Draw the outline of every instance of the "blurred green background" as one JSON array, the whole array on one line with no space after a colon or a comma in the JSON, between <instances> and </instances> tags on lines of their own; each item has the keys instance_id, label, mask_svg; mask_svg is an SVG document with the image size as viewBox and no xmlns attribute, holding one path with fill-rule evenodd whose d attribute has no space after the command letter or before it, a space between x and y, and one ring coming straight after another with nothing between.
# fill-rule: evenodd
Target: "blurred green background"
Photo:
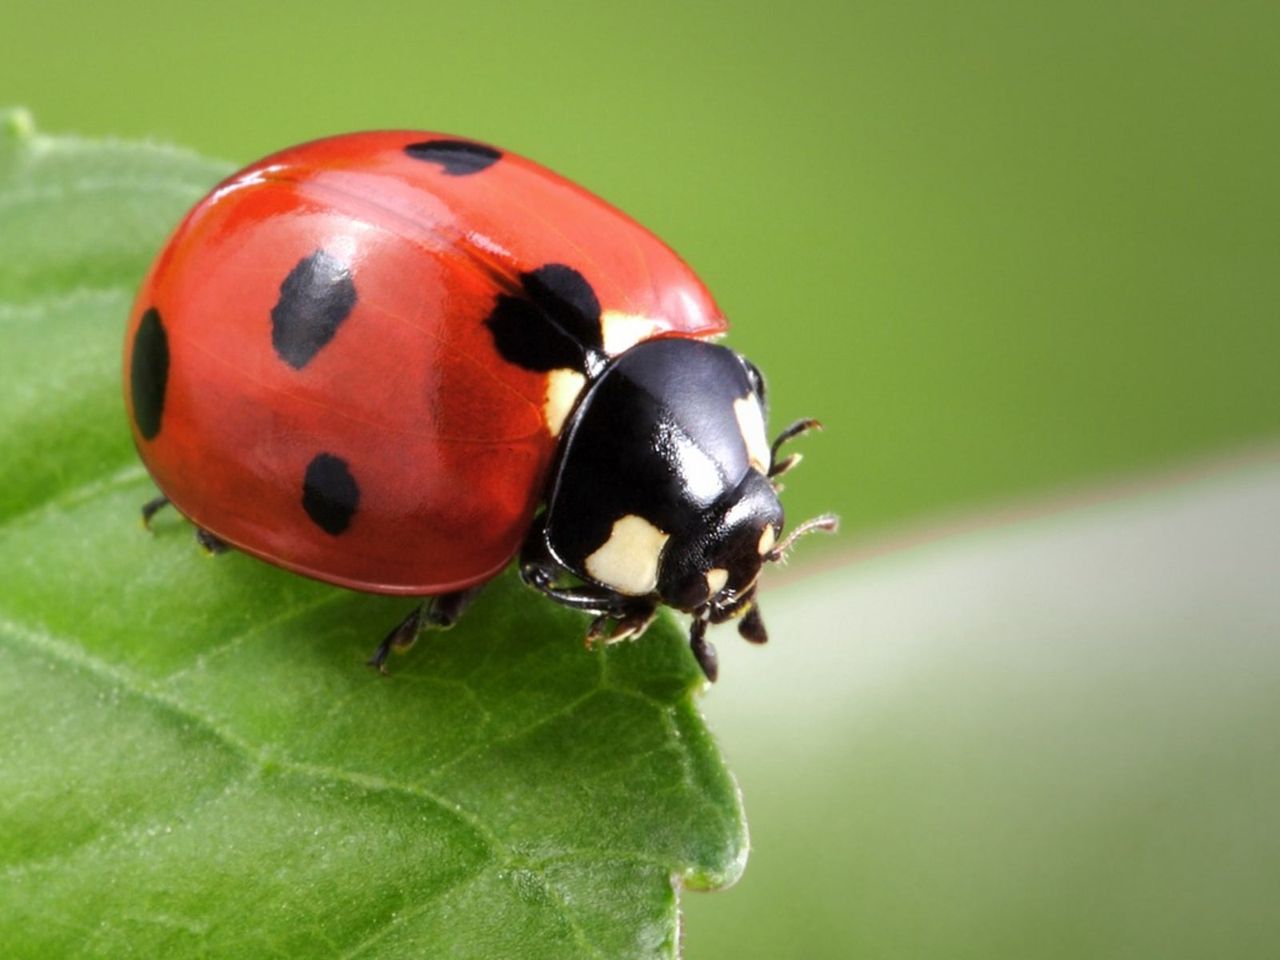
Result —
<instances>
[{"instance_id":1,"label":"blurred green background","mask_svg":"<svg viewBox=\"0 0 1280 960\"><path fill-rule=\"evenodd\" d=\"M1272 2L880 3L364 3L105 3L7 0L0 11L0 102L28 105L42 130L165 140L245 163L284 144L358 127L423 127L483 138L534 157L607 197L669 240L704 276L735 324L731 340L770 377L775 422L820 415L828 432L803 442L809 461L788 483L787 508L796 517L834 508L843 516L845 536L804 545L809 564L904 524L1266 444L1280 435L1280 110L1280 8ZM755 880L756 863L739 889L691 904L689 946L696 956L779 956L788 950L765 935L793 917L813 939L789 933L798 955L917 955L874 926L908 921L936 948L947 914L908 894L907 874L892 876L897 836L880 837L872 859L888 872L880 892L852 884L846 863L800 845L813 835L787 819L787 790L754 801L779 745L755 739L744 709L717 708L715 690L708 703L745 785L761 849L794 843L788 886ZM731 681L764 710L771 707L776 674L738 657ZM884 910L845 914L811 892L846 886L850 904L868 896ZM853 695L843 673L815 680L810 700L842 703ZM855 783L847 740L838 741L832 783ZM938 692L925 684L902 691L903 705ZM900 741L880 740L877 749L919 757ZM1027 956L1027 942L1009 935L1007 956Z\"/></svg>"}]
</instances>

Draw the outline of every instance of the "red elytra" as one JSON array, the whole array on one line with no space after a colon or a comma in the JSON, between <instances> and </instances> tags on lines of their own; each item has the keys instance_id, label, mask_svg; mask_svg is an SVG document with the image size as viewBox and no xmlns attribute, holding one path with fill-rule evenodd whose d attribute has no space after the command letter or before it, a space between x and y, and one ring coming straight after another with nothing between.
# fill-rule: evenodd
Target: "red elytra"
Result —
<instances>
[{"instance_id":1,"label":"red elytra","mask_svg":"<svg viewBox=\"0 0 1280 960\"><path fill-rule=\"evenodd\" d=\"M191 521L247 553L307 576L368 592L423 595L460 590L494 576L518 550L542 496L564 409L553 374L504 360L487 323L500 297L520 293L522 277L548 264L568 264L589 284L601 307L605 353L616 354L641 337L719 335L727 324L705 287L678 256L644 227L580 187L524 158L439 134L392 130L334 137L287 149L244 169L219 185L180 224L145 278L131 316L125 349L125 396L139 452L160 489ZM323 313L303 279L329 276L342 277L339 321L323 344L306 343L302 362L287 362L273 341L273 315L290 298ZM358 481L358 507L335 536L304 505L303 479L319 456L344 463ZM140 339L155 348L141 362L146 383L138 385Z\"/></svg>"}]
</instances>

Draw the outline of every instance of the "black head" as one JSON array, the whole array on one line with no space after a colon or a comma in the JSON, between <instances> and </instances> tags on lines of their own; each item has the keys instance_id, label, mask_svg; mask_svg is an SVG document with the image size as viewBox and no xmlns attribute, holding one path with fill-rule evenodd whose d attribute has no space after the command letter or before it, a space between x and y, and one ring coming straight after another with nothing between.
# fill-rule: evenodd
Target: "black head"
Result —
<instances>
[{"instance_id":1,"label":"black head","mask_svg":"<svg viewBox=\"0 0 1280 960\"><path fill-rule=\"evenodd\" d=\"M764 642L765 628L753 600L762 564L780 559L795 536L810 529L835 525L829 516L801 525L780 543L784 521L775 478L799 461L797 456L777 459L779 445L817 424L804 420L785 430L771 446L765 432L764 383L757 369L730 349L695 339L669 338L644 341L614 359L590 383L567 424L543 522L525 556L526 579L560 601L624 623L641 624L659 602L694 615L693 647L709 677L715 673L713 650L703 637L707 625L739 617L739 630L749 641ZM577 590L556 587L552 564L583 579L588 585Z\"/></svg>"},{"instance_id":2,"label":"black head","mask_svg":"<svg viewBox=\"0 0 1280 960\"><path fill-rule=\"evenodd\" d=\"M706 612L714 623L735 615L751 599L763 564L775 545L784 523L784 513L773 484L759 471L752 469L714 507L702 514L696 526L672 536L663 553L658 587L662 602L690 613Z\"/></svg>"}]
</instances>

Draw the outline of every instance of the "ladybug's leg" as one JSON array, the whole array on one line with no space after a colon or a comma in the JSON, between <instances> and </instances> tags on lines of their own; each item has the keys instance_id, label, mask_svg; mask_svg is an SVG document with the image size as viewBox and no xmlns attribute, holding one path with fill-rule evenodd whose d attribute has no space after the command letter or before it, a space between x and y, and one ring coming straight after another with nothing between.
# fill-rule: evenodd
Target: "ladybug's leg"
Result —
<instances>
[{"instance_id":1,"label":"ladybug's leg","mask_svg":"<svg viewBox=\"0 0 1280 960\"><path fill-rule=\"evenodd\" d=\"M479 586L459 591L438 595L419 605L394 628L387 635L366 663L386 675L385 663L392 651L402 652L410 648L424 628L447 629L453 626L481 590Z\"/></svg>"},{"instance_id":2,"label":"ladybug's leg","mask_svg":"<svg viewBox=\"0 0 1280 960\"><path fill-rule=\"evenodd\" d=\"M566 572L551 555L546 546L542 523L538 520L531 531L521 553L520 574L525 583L561 605L595 616L584 638L589 649L599 642L612 643L640 634L646 629L656 613L657 601L653 598L627 596L601 586L585 585L561 586L560 581Z\"/></svg>"},{"instance_id":3,"label":"ladybug's leg","mask_svg":"<svg viewBox=\"0 0 1280 960\"><path fill-rule=\"evenodd\" d=\"M715 648L706 638L708 620L699 617L693 620L690 631L690 647L702 671L710 682L715 682L718 674L718 658Z\"/></svg>"},{"instance_id":4,"label":"ladybug's leg","mask_svg":"<svg viewBox=\"0 0 1280 960\"><path fill-rule=\"evenodd\" d=\"M595 615L585 637L585 643L590 650L597 642L613 643L643 633L655 616L657 603L651 599L630 597L596 586L583 585L563 587L556 584L562 571L554 562L539 563L525 559L521 564L520 572L524 582L563 606Z\"/></svg>"},{"instance_id":5,"label":"ladybug's leg","mask_svg":"<svg viewBox=\"0 0 1280 960\"><path fill-rule=\"evenodd\" d=\"M741 637L754 644L765 644L768 639L768 634L758 606L754 604L739 621L737 629Z\"/></svg>"},{"instance_id":6,"label":"ladybug's leg","mask_svg":"<svg viewBox=\"0 0 1280 960\"><path fill-rule=\"evenodd\" d=\"M738 633L749 642L756 644L765 644L768 639L768 634L756 599L756 588L754 584L750 589L737 597L729 604L723 607L709 606L704 615L710 624L715 625L736 619Z\"/></svg>"},{"instance_id":7,"label":"ladybug's leg","mask_svg":"<svg viewBox=\"0 0 1280 960\"><path fill-rule=\"evenodd\" d=\"M448 629L454 625L480 592L482 585L432 597L425 605L422 625L442 629Z\"/></svg>"},{"instance_id":8,"label":"ladybug's leg","mask_svg":"<svg viewBox=\"0 0 1280 960\"><path fill-rule=\"evenodd\" d=\"M771 458L772 466L769 472L769 478L778 477L795 467L801 460L801 454L792 454L779 461L778 456L780 448L788 442L812 430L822 430L822 425L818 420L810 418L795 421L783 430L774 441L771 447Z\"/></svg>"},{"instance_id":9,"label":"ladybug's leg","mask_svg":"<svg viewBox=\"0 0 1280 960\"><path fill-rule=\"evenodd\" d=\"M208 554L212 556L223 554L231 549L230 544L203 528L195 527L195 538L200 547Z\"/></svg>"},{"instance_id":10,"label":"ladybug's leg","mask_svg":"<svg viewBox=\"0 0 1280 960\"><path fill-rule=\"evenodd\" d=\"M141 509L141 515L143 526L149 530L151 521L154 515L170 503L169 499L165 495L161 494L144 503Z\"/></svg>"},{"instance_id":11,"label":"ladybug's leg","mask_svg":"<svg viewBox=\"0 0 1280 960\"><path fill-rule=\"evenodd\" d=\"M226 552L231 549L229 544L209 531L197 526L195 530L195 538L200 547L207 553L211 555L216 555ZM150 525L153 518L159 511L171 503L167 496L160 494L145 503L141 509L141 516L144 527L150 530Z\"/></svg>"},{"instance_id":12,"label":"ladybug's leg","mask_svg":"<svg viewBox=\"0 0 1280 960\"><path fill-rule=\"evenodd\" d=\"M599 615L592 621L585 638L586 645L590 650L598 643L612 644L642 634L648 627L656 615L657 604L651 601L636 601L628 612L619 615L617 611Z\"/></svg>"},{"instance_id":13,"label":"ladybug's leg","mask_svg":"<svg viewBox=\"0 0 1280 960\"><path fill-rule=\"evenodd\" d=\"M627 597L605 588L587 585L567 587L558 586L556 582L560 571L556 568L522 564L520 573L524 582L558 603L572 609L620 620L634 611L636 598Z\"/></svg>"},{"instance_id":14,"label":"ladybug's leg","mask_svg":"<svg viewBox=\"0 0 1280 960\"><path fill-rule=\"evenodd\" d=\"M195 538L200 547L207 553L211 555L221 554L231 549L229 544L206 529L197 526L195 530ZM144 527L149 530L152 519L159 511L171 503L167 496L160 494L145 503L141 509L141 516Z\"/></svg>"},{"instance_id":15,"label":"ladybug's leg","mask_svg":"<svg viewBox=\"0 0 1280 960\"><path fill-rule=\"evenodd\" d=\"M601 615L608 615L619 609L619 602L625 599L620 595L600 587L590 586L560 587L559 582L566 572L550 552L545 539L545 517L538 517L526 539L520 555L519 572L524 582L562 605L585 612Z\"/></svg>"},{"instance_id":16,"label":"ladybug's leg","mask_svg":"<svg viewBox=\"0 0 1280 960\"><path fill-rule=\"evenodd\" d=\"M393 649L400 651L406 650L413 645L422 626L427 605L424 603L417 606L396 626L389 632L376 649L372 656L366 661L368 665L377 668L381 674L387 675L385 663Z\"/></svg>"}]
</instances>

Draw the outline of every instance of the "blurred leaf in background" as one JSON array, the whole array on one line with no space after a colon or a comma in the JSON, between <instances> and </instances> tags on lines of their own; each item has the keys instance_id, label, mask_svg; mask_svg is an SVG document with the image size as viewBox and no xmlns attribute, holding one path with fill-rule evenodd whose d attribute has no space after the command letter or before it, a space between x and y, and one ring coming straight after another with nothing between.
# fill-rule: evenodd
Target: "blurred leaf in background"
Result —
<instances>
[{"instance_id":1,"label":"blurred leaf in background","mask_svg":"<svg viewBox=\"0 0 1280 960\"><path fill-rule=\"evenodd\" d=\"M772 599L769 624L782 641L760 651L724 645L721 682L706 704L747 798L754 848L741 885L723 896L686 898L687 956L753 958L1129 958L1262 960L1275 956L1280 928L1280 452L1201 475L936 540L867 560L856 570L827 571Z\"/></svg>"}]
</instances>

